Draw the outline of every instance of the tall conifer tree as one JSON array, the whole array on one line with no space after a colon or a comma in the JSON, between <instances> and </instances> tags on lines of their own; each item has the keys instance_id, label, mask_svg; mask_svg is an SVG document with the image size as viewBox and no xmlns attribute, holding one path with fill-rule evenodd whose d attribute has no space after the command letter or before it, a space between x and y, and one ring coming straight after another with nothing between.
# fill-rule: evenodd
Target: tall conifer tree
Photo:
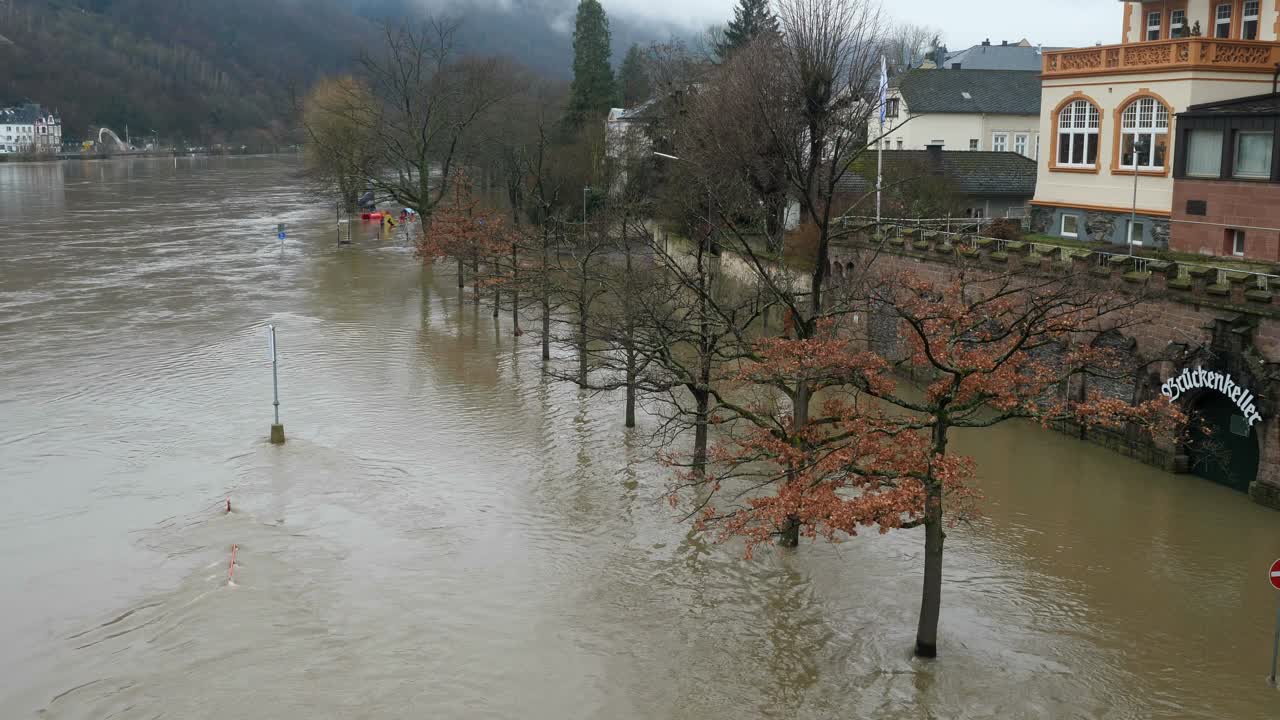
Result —
<instances>
[{"instance_id":1,"label":"tall conifer tree","mask_svg":"<svg viewBox=\"0 0 1280 720\"><path fill-rule=\"evenodd\" d=\"M581 0L577 10L573 44L574 48L573 74L566 125L577 130L587 119L604 117L615 102L617 94L610 62L610 33L606 14L598 0Z\"/></svg>"},{"instance_id":2,"label":"tall conifer tree","mask_svg":"<svg viewBox=\"0 0 1280 720\"><path fill-rule=\"evenodd\" d=\"M644 66L643 53L638 45L633 44L626 55L620 67L618 79L624 107L632 107L649 99L651 92L651 86L647 72Z\"/></svg>"},{"instance_id":3,"label":"tall conifer tree","mask_svg":"<svg viewBox=\"0 0 1280 720\"><path fill-rule=\"evenodd\" d=\"M734 11L734 18L729 22L724 31L723 41L718 44L717 50L723 59L739 48L746 45L761 35L768 34L778 35L779 31L778 20L769 7L769 0L740 0Z\"/></svg>"}]
</instances>

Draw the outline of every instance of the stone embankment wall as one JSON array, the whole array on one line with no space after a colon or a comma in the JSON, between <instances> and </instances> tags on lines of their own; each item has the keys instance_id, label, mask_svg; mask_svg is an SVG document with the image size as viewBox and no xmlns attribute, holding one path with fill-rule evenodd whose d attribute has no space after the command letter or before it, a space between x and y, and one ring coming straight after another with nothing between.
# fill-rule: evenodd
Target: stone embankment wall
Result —
<instances>
[{"instance_id":1,"label":"stone embankment wall","mask_svg":"<svg viewBox=\"0 0 1280 720\"><path fill-rule=\"evenodd\" d=\"M964 237L926 231L904 231L902 237L853 239L831 250L831 276L836 283L863 263L869 251L877 251L876 266L888 271L907 270L941 284L963 267L1044 275L1086 273L1124 293L1142 293L1142 322L1103 338L1133 355L1132 381L1092 387L1132 402L1158 395L1162 382L1192 364L1223 369L1251 380L1255 394L1262 399L1264 419L1259 429L1260 465L1249 494L1258 502L1280 509L1280 423L1276 418L1280 370L1273 362L1280 357L1280 288L1259 288L1257 277L1242 273L1222 273L1208 268L1125 256L1111 256L1074 248L1041 254L1033 244ZM1113 437L1104 442L1133 456L1176 471L1186 471L1185 447L1138 447L1141 441L1122 442ZM873 316L867 319L868 340L878 352L888 352L897 332Z\"/></svg>"}]
</instances>

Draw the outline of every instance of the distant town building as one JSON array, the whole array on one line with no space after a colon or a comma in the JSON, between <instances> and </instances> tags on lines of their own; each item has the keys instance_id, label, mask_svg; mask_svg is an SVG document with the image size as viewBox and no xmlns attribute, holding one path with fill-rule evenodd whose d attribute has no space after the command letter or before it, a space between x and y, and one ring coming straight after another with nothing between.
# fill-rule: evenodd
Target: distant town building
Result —
<instances>
[{"instance_id":1,"label":"distant town building","mask_svg":"<svg viewBox=\"0 0 1280 720\"><path fill-rule=\"evenodd\" d=\"M920 151L893 151L882 153L883 173L886 178L918 188L921 180L932 177L937 179L963 208L957 207L968 218L1024 217L1027 206L1035 192L1036 162L1012 152L972 151L944 151L940 145L931 145ZM876 156L868 153L861 156L852 168L838 181L833 206L837 212L870 215L874 206Z\"/></svg>"},{"instance_id":2,"label":"distant town building","mask_svg":"<svg viewBox=\"0 0 1280 720\"><path fill-rule=\"evenodd\" d=\"M35 153L56 153L61 149L62 137L62 127L60 117L36 104L29 103L21 106L0 109L0 154Z\"/></svg>"},{"instance_id":3,"label":"distant town building","mask_svg":"<svg viewBox=\"0 0 1280 720\"><path fill-rule=\"evenodd\" d=\"M992 70L1016 70L1040 73L1042 66L1042 53L1046 50L1057 50L1065 48L1046 48L1031 45L1025 38L1016 43L1002 41L1000 45L992 45L989 40L964 50L946 53L945 58L940 65L933 63L941 69Z\"/></svg>"},{"instance_id":4,"label":"distant town building","mask_svg":"<svg viewBox=\"0 0 1280 720\"><path fill-rule=\"evenodd\" d=\"M885 150L923 150L932 145L937 145L948 151L978 151L1013 152L1033 160L1040 158L1040 73L1020 70L955 70L943 71L923 69L900 74L892 83L887 96L885 132L882 141Z\"/></svg>"},{"instance_id":5,"label":"distant town building","mask_svg":"<svg viewBox=\"0 0 1280 720\"><path fill-rule=\"evenodd\" d=\"M1257 257L1274 243L1255 241L1252 233L1274 233L1275 224L1255 212L1245 212L1240 200L1226 206L1228 184L1238 189L1272 183L1276 148L1267 108L1217 107L1225 101L1273 93L1280 50L1277 0L1241 0L1233 2L1193 0L1182 2L1126 2L1120 44L1043 52L1041 132L1045 137L1033 207L1032 229L1058 237L1136 245L1192 248L1233 256L1241 245L1244 257ZM1217 182L1202 184L1187 177L1183 199L1206 201L1205 215L1186 213L1185 205L1174 214L1176 168L1180 165L1187 176L1217 174ZM1175 154L1175 142L1184 125L1206 131L1185 137L1179 146L1184 157ZM1215 223L1212 240L1208 236L1200 223ZM1260 201L1253 190L1239 198ZM1237 216L1252 228L1236 228ZM1187 240L1170 239L1184 232Z\"/></svg>"}]
</instances>

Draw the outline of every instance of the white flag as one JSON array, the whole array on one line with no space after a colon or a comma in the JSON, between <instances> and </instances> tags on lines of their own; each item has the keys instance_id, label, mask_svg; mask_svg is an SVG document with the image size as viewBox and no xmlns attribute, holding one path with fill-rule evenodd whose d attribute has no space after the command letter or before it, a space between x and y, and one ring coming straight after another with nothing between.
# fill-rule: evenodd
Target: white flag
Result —
<instances>
[{"instance_id":1,"label":"white flag","mask_svg":"<svg viewBox=\"0 0 1280 720\"><path fill-rule=\"evenodd\" d=\"M887 74L887 65L885 57L882 54L881 63L881 69L879 85L879 101L880 105L879 112L880 123L883 127L886 118L887 106L888 79Z\"/></svg>"}]
</instances>

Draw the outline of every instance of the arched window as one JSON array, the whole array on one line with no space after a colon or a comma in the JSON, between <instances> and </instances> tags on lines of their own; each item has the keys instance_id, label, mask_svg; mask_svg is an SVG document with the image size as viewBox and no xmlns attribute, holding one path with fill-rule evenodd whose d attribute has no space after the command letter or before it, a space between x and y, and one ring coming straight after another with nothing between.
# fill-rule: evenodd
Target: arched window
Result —
<instances>
[{"instance_id":1,"label":"arched window","mask_svg":"<svg viewBox=\"0 0 1280 720\"><path fill-rule=\"evenodd\" d=\"M1132 170L1135 166L1135 144L1137 148L1136 159L1137 167L1145 170L1164 171L1167 154L1169 130L1169 110L1163 103L1152 97L1142 97L1133 101L1123 110L1121 118L1121 139L1119 167Z\"/></svg>"},{"instance_id":2,"label":"arched window","mask_svg":"<svg viewBox=\"0 0 1280 720\"><path fill-rule=\"evenodd\" d=\"M1099 109L1089 101L1081 99L1072 102L1060 110L1058 121L1058 148L1056 162L1057 166L1089 168L1095 168L1097 163L1100 117Z\"/></svg>"}]
</instances>

